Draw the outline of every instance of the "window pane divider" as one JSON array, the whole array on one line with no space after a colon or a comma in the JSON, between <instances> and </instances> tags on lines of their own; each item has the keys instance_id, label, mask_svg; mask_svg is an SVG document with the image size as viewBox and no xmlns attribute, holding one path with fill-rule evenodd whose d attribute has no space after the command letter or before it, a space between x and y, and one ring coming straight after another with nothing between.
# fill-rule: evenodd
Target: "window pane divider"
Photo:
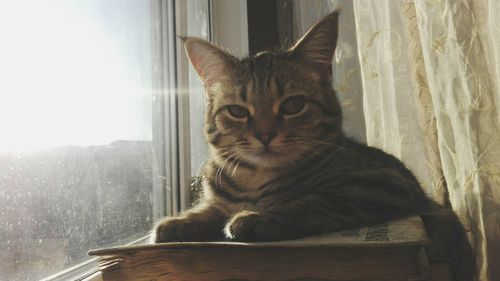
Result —
<instances>
[{"instance_id":1,"label":"window pane divider","mask_svg":"<svg viewBox=\"0 0 500 281\"><path fill-rule=\"evenodd\" d=\"M175 39L175 7L172 1L157 0L151 1L152 27L153 52L152 62L154 77L153 81L154 97L154 124L153 137L155 161L154 165L153 214L155 221L165 216L170 216L176 214L178 207L178 159L177 112L177 100L175 92L177 85L177 76Z\"/></svg>"}]
</instances>

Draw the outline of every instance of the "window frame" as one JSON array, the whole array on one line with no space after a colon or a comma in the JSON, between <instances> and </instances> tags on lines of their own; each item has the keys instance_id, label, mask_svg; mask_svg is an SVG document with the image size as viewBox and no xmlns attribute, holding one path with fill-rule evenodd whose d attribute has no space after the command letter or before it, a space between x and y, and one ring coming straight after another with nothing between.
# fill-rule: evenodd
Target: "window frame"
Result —
<instances>
[{"instance_id":1,"label":"window frame","mask_svg":"<svg viewBox=\"0 0 500 281\"><path fill-rule=\"evenodd\" d=\"M177 117L176 95L170 92L177 87L176 48L175 6L173 1L151 0L152 29L152 67L154 72L153 85L153 96L155 101L153 111L153 145L155 161L153 165L153 221L155 222L163 217L175 214L176 199L178 191L177 160L176 152L178 147L176 123Z\"/></svg>"}]
</instances>

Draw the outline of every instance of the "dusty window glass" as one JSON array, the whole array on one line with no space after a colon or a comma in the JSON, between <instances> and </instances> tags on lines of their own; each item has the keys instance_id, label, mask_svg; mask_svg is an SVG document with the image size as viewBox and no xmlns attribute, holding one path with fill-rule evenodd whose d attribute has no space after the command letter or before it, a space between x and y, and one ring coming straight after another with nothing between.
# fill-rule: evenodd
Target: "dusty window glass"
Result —
<instances>
[{"instance_id":1,"label":"dusty window glass","mask_svg":"<svg viewBox=\"0 0 500 281\"><path fill-rule=\"evenodd\" d=\"M2 37L0 50L0 280L35 280L46 277L87 259L86 253L89 249L126 243L145 235L152 228L152 157L152 110L151 23L149 2L130 0L82 0L34 1L1 1L0 6L0 33Z\"/></svg>"}]
</instances>

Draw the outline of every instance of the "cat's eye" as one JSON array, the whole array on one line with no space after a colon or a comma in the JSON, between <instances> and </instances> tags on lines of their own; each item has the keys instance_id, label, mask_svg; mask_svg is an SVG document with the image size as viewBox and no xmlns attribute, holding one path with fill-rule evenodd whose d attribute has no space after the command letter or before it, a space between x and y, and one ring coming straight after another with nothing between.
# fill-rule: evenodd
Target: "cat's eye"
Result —
<instances>
[{"instance_id":1,"label":"cat's eye","mask_svg":"<svg viewBox=\"0 0 500 281\"><path fill-rule=\"evenodd\" d=\"M245 118L249 116L249 113L247 109L241 106L237 105L231 105L227 107L227 109L231 116L235 117L236 118Z\"/></svg>"},{"instance_id":2,"label":"cat's eye","mask_svg":"<svg viewBox=\"0 0 500 281\"><path fill-rule=\"evenodd\" d=\"M280 113L284 115L292 115L301 112L305 105L305 101L304 97L300 96L296 96L287 99L282 103L280 109Z\"/></svg>"}]
</instances>

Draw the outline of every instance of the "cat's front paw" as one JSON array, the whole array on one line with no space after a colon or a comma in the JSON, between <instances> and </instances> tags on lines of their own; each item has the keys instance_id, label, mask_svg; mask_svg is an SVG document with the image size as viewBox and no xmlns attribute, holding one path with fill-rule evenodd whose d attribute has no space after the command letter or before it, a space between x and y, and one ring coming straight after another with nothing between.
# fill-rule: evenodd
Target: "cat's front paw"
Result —
<instances>
[{"instance_id":1,"label":"cat's front paw","mask_svg":"<svg viewBox=\"0 0 500 281\"><path fill-rule=\"evenodd\" d=\"M201 240L200 233L201 233L198 225L190 220L185 218L177 218L167 218L163 220L156 225L154 229L154 235L153 240L155 243L170 242L195 241Z\"/></svg>"},{"instance_id":2,"label":"cat's front paw","mask_svg":"<svg viewBox=\"0 0 500 281\"><path fill-rule=\"evenodd\" d=\"M229 239L236 241L246 242L255 241L272 241L284 239L286 237L286 233L282 227L281 227L276 219L270 216L262 215L256 212L245 211L235 215L226 225L224 232Z\"/></svg>"}]
</instances>

